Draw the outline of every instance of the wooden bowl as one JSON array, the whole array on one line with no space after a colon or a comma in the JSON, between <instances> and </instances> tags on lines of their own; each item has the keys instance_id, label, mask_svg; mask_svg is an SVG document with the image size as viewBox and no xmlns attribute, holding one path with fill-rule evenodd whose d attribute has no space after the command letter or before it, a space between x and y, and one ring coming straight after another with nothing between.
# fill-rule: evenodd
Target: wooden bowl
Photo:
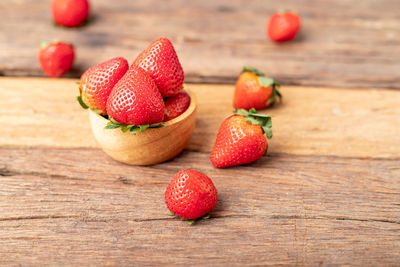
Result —
<instances>
[{"instance_id":1,"label":"wooden bowl","mask_svg":"<svg viewBox=\"0 0 400 267\"><path fill-rule=\"evenodd\" d=\"M186 111L178 117L164 123L164 127L158 128L149 128L142 132L138 132L134 135L128 131L123 133L120 128L114 129L103 129L109 121L96 113L89 109L89 115L92 130L96 140L104 152L112 158L121 162L134 165L150 165L160 163L171 159L180 153L185 147L189 141L195 127L196 117L197 101L195 96L192 92L185 90L191 96L191 101L190 105Z\"/></svg>"}]
</instances>

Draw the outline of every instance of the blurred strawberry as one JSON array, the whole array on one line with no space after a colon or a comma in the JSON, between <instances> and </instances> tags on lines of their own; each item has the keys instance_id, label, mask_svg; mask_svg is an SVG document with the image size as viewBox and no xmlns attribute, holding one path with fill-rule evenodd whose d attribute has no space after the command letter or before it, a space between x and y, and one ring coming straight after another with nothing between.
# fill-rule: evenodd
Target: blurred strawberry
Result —
<instances>
[{"instance_id":1,"label":"blurred strawberry","mask_svg":"<svg viewBox=\"0 0 400 267\"><path fill-rule=\"evenodd\" d=\"M184 80L184 73L172 43L166 38L163 37L156 40L152 43L142 52L139 55L133 63L131 67L134 66L139 67L147 71L150 76L154 81L163 97L166 97L178 94L181 89L182 89Z\"/></svg>"},{"instance_id":2,"label":"blurred strawberry","mask_svg":"<svg viewBox=\"0 0 400 267\"><path fill-rule=\"evenodd\" d=\"M55 42L51 43L47 42L42 42L40 47L38 56L41 67L45 74L50 77L60 77L64 75L72 66L74 61L75 54L74 53L74 47L70 44L65 43L61 42Z\"/></svg>"},{"instance_id":3,"label":"blurred strawberry","mask_svg":"<svg viewBox=\"0 0 400 267\"><path fill-rule=\"evenodd\" d=\"M174 96L168 97L165 101L165 110L164 121L168 121L173 119L179 116L185 112L189 106L191 100L189 95L185 92L180 92L180 93Z\"/></svg>"},{"instance_id":4,"label":"blurred strawberry","mask_svg":"<svg viewBox=\"0 0 400 267\"><path fill-rule=\"evenodd\" d=\"M57 25L68 27L77 27L81 25L88 19L89 13L89 4L87 0L52 0L51 5L52 15L54 20Z\"/></svg>"},{"instance_id":5,"label":"blurred strawberry","mask_svg":"<svg viewBox=\"0 0 400 267\"><path fill-rule=\"evenodd\" d=\"M282 42L289 41L294 39L300 28L300 19L298 15L294 13L285 11L285 12L273 14L270 18L267 27L267 33L269 37L272 41L278 42Z\"/></svg>"},{"instance_id":6,"label":"blurred strawberry","mask_svg":"<svg viewBox=\"0 0 400 267\"><path fill-rule=\"evenodd\" d=\"M79 89L81 94L80 97L84 104L90 108L95 110L99 113L106 115L106 108L107 100L112 90L115 85L122 77L126 73L129 68L129 64L124 58L120 57L116 57L104 62L94 66L90 68L81 76Z\"/></svg>"},{"instance_id":7,"label":"blurred strawberry","mask_svg":"<svg viewBox=\"0 0 400 267\"><path fill-rule=\"evenodd\" d=\"M281 100L281 93L276 89L280 86L278 82L272 78L263 76L265 75L256 69L251 67L245 66L242 71L236 83L233 103L233 107L238 109L241 108L248 110L252 108L258 109L262 109L274 104L278 99Z\"/></svg>"}]
</instances>

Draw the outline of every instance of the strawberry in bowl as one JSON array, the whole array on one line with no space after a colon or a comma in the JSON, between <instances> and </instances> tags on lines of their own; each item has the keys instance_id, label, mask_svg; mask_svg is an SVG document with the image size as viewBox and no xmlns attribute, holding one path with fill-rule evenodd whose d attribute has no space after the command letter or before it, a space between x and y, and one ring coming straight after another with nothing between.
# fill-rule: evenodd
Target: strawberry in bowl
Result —
<instances>
[{"instance_id":1,"label":"strawberry in bowl","mask_svg":"<svg viewBox=\"0 0 400 267\"><path fill-rule=\"evenodd\" d=\"M124 58L114 58L88 69L81 77L79 102L83 108L89 109L91 127L97 141L105 153L116 160L124 163L138 165L153 165L171 159L181 152L189 141L195 127L195 123L197 103L194 94L188 90L182 91L184 74L171 42L165 38L159 38L143 51L130 67ZM152 50L152 44L164 44L157 45L157 49ZM149 62L153 67L149 68L146 64L139 62ZM163 61L166 56L171 60ZM151 72L156 68L158 72ZM146 53L150 49L152 53Z\"/></svg>"}]
</instances>

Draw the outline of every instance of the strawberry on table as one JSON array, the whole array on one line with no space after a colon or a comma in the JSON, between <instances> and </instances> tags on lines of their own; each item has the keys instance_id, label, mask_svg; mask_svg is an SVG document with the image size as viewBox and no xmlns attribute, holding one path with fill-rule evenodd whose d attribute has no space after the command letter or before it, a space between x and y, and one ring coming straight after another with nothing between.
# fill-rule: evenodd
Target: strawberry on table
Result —
<instances>
[{"instance_id":1,"label":"strawberry on table","mask_svg":"<svg viewBox=\"0 0 400 267\"><path fill-rule=\"evenodd\" d=\"M109 96L107 103L107 114L117 123L125 125L147 125L156 124L162 122L164 117L164 103L162 97L155 84L148 74L143 70L139 68L130 68L114 87Z\"/></svg>"},{"instance_id":2,"label":"strawberry on table","mask_svg":"<svg viewBox=\"0 0 400 267\"><path fill-rule=\"evenodd\" d=\"M270 18L267 27L267 34L269 38L273 41L278 42L282 42L289 41L295 38L300 28L300 19L297 14L292 12L284 11L285 12L277 13L273 14Z\"/></svg>"},{"instance_id":3,"label":"strawberry on table","mask_svg":"<svg viewBox=\"0 0 400 267\"><path fill-rule=\"evenodd\" d=\"M243 108L248 110L252 108L258 109L262 109L274 104L278 99L281 100L281 95L277 89L280 86L278 82L272 78L266 76L255 68L245 66L242 71L236 83L233 103L233 107L237 109Z\"/></svg>"},{"instance_id":4,"label":"strawberry on table","mask_svg":"<svg viewBox=\"0 0 400 267\"><path fill-rule=\"evenodd\" d=\"M139 55L133 63L132 66L140 67L146 71L154 81L161 93L163 97L166 97L178 94L181 89L182 89L184 80L184 73L172 43L166 38L163 37L156 40L152 43L142 52Z\"/></svg>"},{"instance_id":5,"label":"strawberry on table","mask_svg":"<svg viewBox=\"0 0 400 267\"><path fill-rule=\"evenodd\" d=\"M115 85L123 76L129 68L129 64L124 58L120 57L116 57L104 62L94 66L90 68L81 76L80 83L80 94L81 99L77 99L81 102L82 101L85 105L103 115L106 115L106 108L107 100L112 90Z\"/></svg>"},{"instance_id":6,"label":"strawberry on table","mask_svg":"<svg viewBox=\"0 0 400 267\"><path fill-rule=\"evenodd\" d=\"M51 9L53 18L56 24L67 27L77 27L81 25L88 19L89 13L89 2L86 0L52 0L51 5Z\"/></svg>"},{"instance_id":7,"label":"strawberry on table","mask_svg":"<svg viewBox=\"0 0 400 267\"><path fill-rule=\"evenodd\" d=\"M272 138L271 123L271 117L267 115L259 114L253 109L247 111L243 109L234 110L234 114L223 121L219 129L215 143L210 156L211 163L216 167L221 168L246 164L255 161L264 155L268 147L267 138Z\"/></svg>"},{"instance_id":8,"label":"strawberry on table","mask_svg":"<svg viewBox=\"0 0 400 267\"><path fill-rule=\"evenodd\" d=\"M194 220L199 218L207 214L213 210L217 203L218 197L216 188L210 178L204 174L198 171L189 169L185 169L176 174L174 178L170 182L165 193L165 201L167 206L170 211L177 216L187 220ZM188 222L193 223L193 221Z\"/></svg>"},{"instance_id":9,"label":"strawberry on table","mask_svg":"<svg viewBox=\"0 0 400 267\"><path fill-rule=\"evenodd\" d=\"M62 42L42 42L40 47L38 56L41 67L45 74L50 77L61 77L72 67L74 60L75 55L74 51L74 47L70 44Z\"/></svg>"},{"instance_id":10,"label":"strawberry on table","mask_svg":"<svg viewBox=\"0 0 400 267\"><path fill-rule=\"evenodd\" d=\"M173 119L179 116L185 112L189 106L191 100L189 95L185 92L180 92L180 93L174 96L168 97L165 101L165 110L164 121L168 121Z\"/></svg>"}]
</instances>

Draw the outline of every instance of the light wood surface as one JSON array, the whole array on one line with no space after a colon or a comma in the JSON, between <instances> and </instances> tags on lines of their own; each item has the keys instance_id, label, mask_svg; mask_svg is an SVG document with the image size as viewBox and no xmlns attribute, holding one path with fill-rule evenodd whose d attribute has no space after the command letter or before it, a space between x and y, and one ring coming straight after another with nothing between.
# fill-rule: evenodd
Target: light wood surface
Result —
<instances>
[{"instance_id":1,"label":"light wood surface","mask_svg":"<svg viewBox=\"0 0 400 267\"><path fill-rule=\"evenodd\" d=\"M0 78L0 89L0 257L0 265L83 265L87 266L178 265L193 266L296 265L329 266L333 265L394 266L400 263L400 189L399 90L342 89L282 86L283 104L265 111L272 115L274 135L268 155L249 165L225 169L216 169L209 163L209 155L219 124L231 112L232 86L210 85L189 85L198 97L197 125L187 150L171 161L149 167L130 166L113 161L98 148L91 133L87 113L75 100L78 90L75 80L61 79ZM173 175L184 168L198 169L211 177L219 192L219 201L210 219L191 225L169 216L163 198L166 187Z\"/></svg>"},{"instance_id":2,"label":"light wood surface","mask_svg":"<svg viewBox=\"0 0 400 267\"><path fill-rule=\"evenodd\" d=\"M130 63L151 41L161 36L167 36L174 43L186 74L186 82L233 83L244 64L258 67L268 75L274 77L283 84L343 87L384 88L400 89L400 37L399 0L363 0L355 6L353 2L348 0L323 1L297 0L266 1L262 0L235 0L201 1L169 0L167 5L157 0L138 1L120 0L110 3L110 0L91 0L93 18L87 26L79 29L66 29L53 26L48 1L42 0L1 0L0 5L0 74L7 76L35 75L43 75L37 61L37 48L42 41L56 39L71 42L76 46L77 57L74 70L67 74L71 77L79 77L88 67L116 56L125 56ZM296 41L290 43L278 45L267 40L265 33L266 23L270 15L280 9L291 9L297 11L302 19L302 29Z\"/></svg>"},{"instance_id":3,"label":"light wood surface","mask_svg":"<svg viewBox=\"0 0 400 267\"><path fill-rule=\"evenodd\" d=\"M302 155L325 155L370 158L400 158L400 92L392 90L358 89L343 89L284 86L280 89L283 95L283 103L261 112L271 114L274 136L269 145L269 152ZM8 126L1 129L0 145L26 147L32 146L49 147L87 147L92 148L97 146L92 134L86 110L82 109L76 101L78 93L77 80L64 79L16 78L0 78L0 98L2 110L0 117L0 123ZM198 110L197 127L187 149L194 151L210 152L214 142L221 121L232 113L232 98L234 87L229 85L210 85L190 84L190 89L196 94L198 101Z\"/></svg>"}]
</instances>

